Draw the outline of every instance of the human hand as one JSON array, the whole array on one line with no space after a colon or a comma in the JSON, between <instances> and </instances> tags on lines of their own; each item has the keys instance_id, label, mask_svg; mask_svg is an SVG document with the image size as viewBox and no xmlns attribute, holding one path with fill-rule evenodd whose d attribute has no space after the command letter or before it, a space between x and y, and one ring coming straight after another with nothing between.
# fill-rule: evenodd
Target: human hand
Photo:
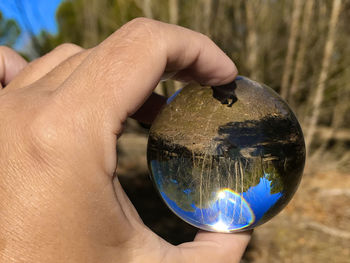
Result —
<instances>
[{"instance_id":1,"label":"human hand","mask_svg":"<svg viewBox=\"0 0 350 263\"><path fill-rule=\"evenodd\" d=\"M229 234L199 232L194 241L176 246L167 243L145 226L115 176L117 138L122 132L123 124L128 116L132 115L140 121L150 122L164 102L163 98L152 93L164 72L176 72L175 78L210 85L219 85L232 81L237 73L235 66L217 46L205 36L180 27L141 18L129 22L96 47L86 50L74 45L62 45L51 52L27 65L18 55L5 48L0 49L0 79L5 88L0 90L0 262L199 262L239 262L250 238L249 233Z\"/></svg>"}]
</instances>

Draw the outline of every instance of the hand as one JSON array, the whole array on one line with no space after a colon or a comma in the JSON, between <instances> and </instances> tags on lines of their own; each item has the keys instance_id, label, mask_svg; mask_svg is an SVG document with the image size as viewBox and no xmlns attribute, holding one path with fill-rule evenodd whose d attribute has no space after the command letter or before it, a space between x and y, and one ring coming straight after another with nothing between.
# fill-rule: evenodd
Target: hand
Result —
<instances>
[{"instance_id":1,"label":"hand","mask_svg":"<svg viewBox=\"0 0 350 263\"><path fill-rule=\"evenodd\" d=\"M117 138L121 134L124 121L131 115L140 120L150 122L164 102L164 98L151 94L164 72L176 72L175 78L210 85L220 85L233 80L237 73L235 66L226 55L205 36L180 27L141 18L129 22L96 47L86 50L71 44L62 45L46 55L26 65L24 61L10 49L0 48L0 80L6 88L0 89L0 262L192 262L239 262L250 238L248 233L226 234L199 232L194 241L174 246L163 240L145 226L114 175L116 168L116 152Z\"/></svg>"}]
</instances>

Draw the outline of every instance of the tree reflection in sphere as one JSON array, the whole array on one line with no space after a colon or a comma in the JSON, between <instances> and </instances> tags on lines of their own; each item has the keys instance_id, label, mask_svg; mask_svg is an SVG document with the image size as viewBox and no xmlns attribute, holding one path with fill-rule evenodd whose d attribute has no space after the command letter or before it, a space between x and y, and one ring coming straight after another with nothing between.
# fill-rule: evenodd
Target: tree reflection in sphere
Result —
<instances>
[{"instance_id":1,"label":"tree reflection in sphere","mask_svg":"<svg viewBox=\"0 0 350 263\"><path fill-rule=\"evenodd\" d=\"M237 77L233 82L226 85L214 87L205 87L197 85L189 85L169 99L167 104L152 125L149 136L147 155L152 179L163 200L172 211L186 222L204 230L220 232L232 232L250 229L265 222L279 212L289 202L296 190L300 181L305 161L305 146L302 132L296 117L285 102L270 88L243 77Z\"/></svg>"}]
</instances>

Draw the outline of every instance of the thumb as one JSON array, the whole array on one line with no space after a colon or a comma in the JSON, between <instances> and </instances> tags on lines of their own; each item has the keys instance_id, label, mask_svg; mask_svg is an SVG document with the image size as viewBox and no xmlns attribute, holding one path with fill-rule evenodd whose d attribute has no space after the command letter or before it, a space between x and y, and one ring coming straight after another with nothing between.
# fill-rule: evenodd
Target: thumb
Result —
<instances>
[{"instance_id":1,"label":"thumb","mask_svg":"<svg viewBox=\"0 0 350 263\"><path fill-rule=\"evenodd\" d=\"M249 242L251 237L252 231L231 234L225 233L214 233L202 231L199 231L195 238L193 242L184 243L178 246L181 251L184 258L183 262L199 262L204 263L208 262L212 263L216 262L225 263L230 263L239 262Z\"/></svg>"}]
</instances>

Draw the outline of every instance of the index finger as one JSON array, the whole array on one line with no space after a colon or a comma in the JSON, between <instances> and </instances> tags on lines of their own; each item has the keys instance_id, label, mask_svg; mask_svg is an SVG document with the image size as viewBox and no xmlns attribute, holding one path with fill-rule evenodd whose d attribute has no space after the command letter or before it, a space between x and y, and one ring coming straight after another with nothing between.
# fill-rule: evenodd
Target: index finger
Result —
<instances>
[{"instance_id":1,"label":"index finger","mask_svg":"<svg viewBox=\"0 0 350 263\"><path fill-rule=\"evenodd\" d=\"M68 101L73 107L73 113L77 110L78 115L96 113L99 120L106 121L113 124L112 128L117 134L124 120L138 109L148 97L156 86L165 71L183 72L188 78L206 85L217 85L224 84L233 80L237 73L235 65L210 39L199 33L180 27L143 18L139 18L130 22L117 31L93 50L80 66L74 71L58 92L63 102Z\"/></svg>"}]
</instances>

